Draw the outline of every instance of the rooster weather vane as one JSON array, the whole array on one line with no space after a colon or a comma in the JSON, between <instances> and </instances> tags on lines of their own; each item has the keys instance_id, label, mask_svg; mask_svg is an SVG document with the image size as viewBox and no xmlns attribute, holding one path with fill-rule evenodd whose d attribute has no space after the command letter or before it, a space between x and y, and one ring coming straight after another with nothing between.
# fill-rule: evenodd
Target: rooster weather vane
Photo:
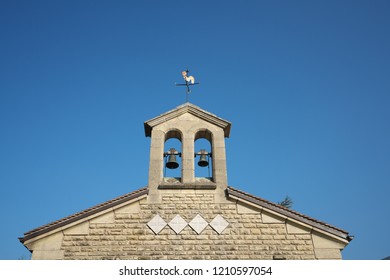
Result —
<instances>
[{"instance_id":1,"label":"rooster weather vane","mask_svg":"<svg viewBox=\"0 0 390 280\"><path fill-rule=\"evenodd\" d=\"M200 83L196 82L198 83L195 83L195 79L194 77L189 75L189 71L188 69L184 71L182 71L182 75L185 82L184 84L177 84L176 82L176 86L186 86L186 101L188 102L189 93L191 92L190 86L196 85Z\"/></svg>"}]
</instances>

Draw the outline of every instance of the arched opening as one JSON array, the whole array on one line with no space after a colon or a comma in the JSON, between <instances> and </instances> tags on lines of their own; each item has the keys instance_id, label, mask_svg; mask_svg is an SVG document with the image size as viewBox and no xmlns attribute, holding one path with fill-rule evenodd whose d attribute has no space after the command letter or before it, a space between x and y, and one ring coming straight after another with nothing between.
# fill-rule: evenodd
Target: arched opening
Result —
<instances>
[{"instance_id":1,"label":"arched opening","mask_svg":"<svg viewBox=\"0 0 390 280\"><path fill-rule=\"evenodd\" d=\"M182 151L182 139L181 132L177 130L171 130L165 134L164 153L164 158L163 173L165 178L174 178L179 181L181 181L182 175L182 159L181 155Z\"/></svg>"},{"instance_id":2,"label":"arched opening","mask_svg":"<svg viewBox=\"0 0 390 280\"><path fill-rule=\"evenodd\" d=\"M207 178L211 181L213 176L212 172L213 168L212 153L212 133L206 129L202 129L195 134L194 152L194 156L195 178Z\"/></svg>"}]
</instances>

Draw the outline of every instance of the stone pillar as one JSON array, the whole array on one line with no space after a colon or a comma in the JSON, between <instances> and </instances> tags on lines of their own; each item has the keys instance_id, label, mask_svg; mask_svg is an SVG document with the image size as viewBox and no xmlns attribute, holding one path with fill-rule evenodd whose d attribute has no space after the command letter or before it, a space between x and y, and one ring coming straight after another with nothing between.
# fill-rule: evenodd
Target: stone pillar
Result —
<instances>
[{"instance_id":1,"label":"stone pillar","mask_svg":"<svg viewBox=\"0 0 390 280\"><path fill-rule=\"evenodd\" d=\"M227 182L226 161L225 144L224 133L222 129L221 130L215 131L213 134L212 152L213 170L213 179L216 184L220 187L224 189L227 187Z\"/></svg>"},{"instance_id":2,"label":"stone pillar","mask_svg":"<svg viewBox=\"0 0 390 280\"><path fill-rule=\"evenodd\" d=\"M154 200L154 196L158 195L157 189L163 177L163 169L164 159L163 157L164 151L165 135L163 131L159 130L153 130L152 132L150 150L149 176L148 179L149 195L150 199Z\"/></svg>"},{"instance_id":3,"label":"stone pillar","mask_svg":"<svg viewBox=\"0 0 390 280\"><path fill-rule=\"evenodd\" d=\"M190 133L186 132L184 135L182 143L182 183L185 184L189 184L194 183L194 176L195 172L194 165L194 135Z\"/></svg>"},{"instance_id":4,"label":"stone pillar","mask_svg":"<svg viewBox=\"0 0 390 280\"><path fill-rule=\"evenodd\" d=\"M213 132L212 147L213 176L213 180L217 187L214 198L216 203L222 203L226 202L225 195L225 191L227 187L227 175L226 164L225 143L225 139L223 129L217 130Z\"/></svg>"}]
</instances>

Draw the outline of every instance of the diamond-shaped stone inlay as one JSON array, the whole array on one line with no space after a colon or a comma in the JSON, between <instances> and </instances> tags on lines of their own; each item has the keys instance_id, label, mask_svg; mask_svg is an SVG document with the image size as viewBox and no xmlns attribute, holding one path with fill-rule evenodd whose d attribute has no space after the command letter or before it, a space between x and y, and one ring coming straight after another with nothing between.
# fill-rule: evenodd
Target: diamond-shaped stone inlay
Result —
<instances>
[{"instance_id":1,"label":"diamond-shaped stone inlay","mask_svg":"<svg viewBox=\"0 0 390 280\"><path fill-rule=\"evenodd\" d=\"M208 224L207 220L206 222L198 213L197 217L196 215L189 224L192 229L193 229L199 234L203 231Z\"/></svg>"},{"instance_id":2,"label":"diamond-shaped stone inlay","mask_svg":"<svg viewBox=\"0 0 390 280\"><path fill-rule=\"evenodd\" d=\"M152 231L156 234L157 234L168 224L157 214L154 218L147 223L147 224Z\"/></svg>"},{"instance_id":3,"label":"diamond-shaped stone inlay","mask_svg":"<svg viewBox=\"0 0 390 280\"><path fill-rule=\"evenodd\" d=\"M188 223L179 215L176 215L168 224L176 233L177 234L178 234L186 227Z\"/></svg>"},{"instance_id":4,"label":"diamond-shaped stone inlay","mask_svg":"<svg viewBox=\"0 0 390 280\"><path fill-rule=\"evenodd\" d=\"M229 224L222 216L218 214L213 220L209 223L212 228L219 234L221 234L226 228Z\"/></svg>"}]
</instances>

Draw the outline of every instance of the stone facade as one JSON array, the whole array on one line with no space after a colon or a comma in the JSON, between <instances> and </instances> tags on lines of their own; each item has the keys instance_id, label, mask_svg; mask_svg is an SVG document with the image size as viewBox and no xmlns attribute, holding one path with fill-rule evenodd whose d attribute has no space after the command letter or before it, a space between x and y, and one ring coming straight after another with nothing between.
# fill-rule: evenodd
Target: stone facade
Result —
<instances>
[{"instance_id":1,"label":"stone facade","mask_svg":"<svg viewBox=\"0 0 390 280\"><path fill-rule=\"evenodd\" d=\"M148 204L146 197L116 207L80 223L71 224L60 228L42 239L33 240L25 244L33 253L33 259L174 259L294 259L298 260L315 259L341 259L340 251L347 243L340 238L333 237L312 229L297 222L286 220L286 218L230 198L223 203L214 203L213 191L201 191L187 190L179 193L172 191L167 191L162 196L162 204ZM218 215L222 216L229 224L220 234L208 224L199 234L190 225L186 225L178 234L167 224L178 214L188 223L196 216L200 215L209 223ZM156 234L147 224L158 214L167 223L161 231Z\"/></svg>"},{"instance_id":2,"label":"stone facade","mask_svg":"<svg viewBox=\"0 0 390 280\"><path fill-rule=\"evenodd\" d=\"M32 259L136 259L140 260L177 259L201 259L212 260L235 259L292 259L296 260L319 259L341 259L341 251L351 240L347 232L262 199L227 186L226 164L224 138L229 136L230 127L229 123L188 103L145 123L146 136L152 136L148 187L130 193L28 232L20 240L32 253ZM179 139L182 143L182 154L183 158L182 177L177 179L163 177L163 157L165 141L172 137ZM213 178L194 178L194 141L198 138L205 138L211 142Z\"/></svg>"}]
</instances>

